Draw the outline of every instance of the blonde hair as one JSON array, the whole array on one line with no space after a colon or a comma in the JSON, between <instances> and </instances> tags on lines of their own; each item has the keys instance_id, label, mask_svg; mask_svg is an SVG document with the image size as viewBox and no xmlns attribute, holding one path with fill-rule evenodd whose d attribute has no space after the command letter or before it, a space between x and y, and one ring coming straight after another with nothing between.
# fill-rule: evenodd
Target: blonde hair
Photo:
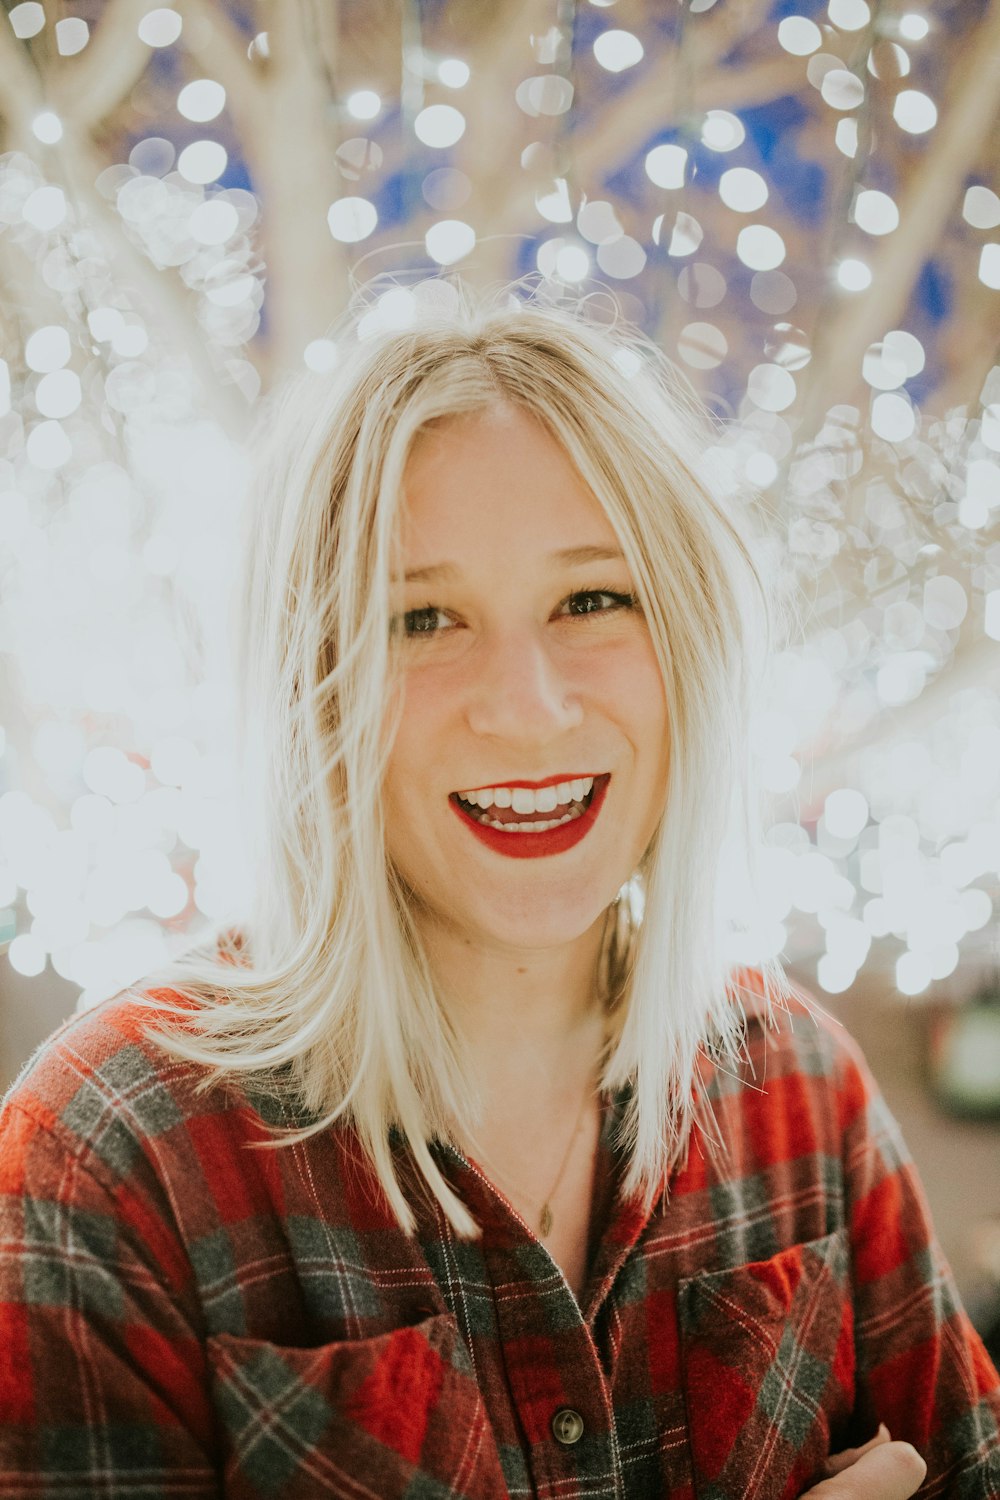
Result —
<instances>
[{"instance_id":1,"label":"blonde hair","mask_svg":"<svg viewBox=\"0 0 1000 1500\"><path fill-rule=\"evenodd\" d=\"M199 1090L239 1075L314 1118L294 1130L271 1126L271 1147L305 1139L339 1120L353 1127L402 1229L412 1233L415 1219L395 1173L389 1131L401 1131L432 1194L458 1234L474 1238L479 1228L440 1171L428 1143L474 1130L480 1099L441 1002L400 881L386 858L381 787L395 729L389 577L404 472L415 438L428 424L505 402L530 410L561 445L602 506L623 548L663 673L671 735L665 812L634 876L610 908L599 976L614 1020L600 1082L606 1092L632 1084L619 1140L629 1159L622 1191L651 1203L684 1153L702 1100L699 1057L737 1058L742 1018L739 977L728 962L718 876L728 837L752 849L757 825L746 730L769 639L767 590L740 517L715 494L700 472L702 451L715 435L665 357L636 331L513 293L477 299L460 287L445 306L437 293L405 329L379 329L362 307L339 337L340 363L332 373L293 378L263 408L235 620L244 797L256 881L239 933L218 932L144 981L136 998L183 1021L146 1032L171 1055L208 1068ZM767 999L784 992L779 964L760 965ZM175 1005L154 984L187 999Z\"/></svg>"}]
</instances>

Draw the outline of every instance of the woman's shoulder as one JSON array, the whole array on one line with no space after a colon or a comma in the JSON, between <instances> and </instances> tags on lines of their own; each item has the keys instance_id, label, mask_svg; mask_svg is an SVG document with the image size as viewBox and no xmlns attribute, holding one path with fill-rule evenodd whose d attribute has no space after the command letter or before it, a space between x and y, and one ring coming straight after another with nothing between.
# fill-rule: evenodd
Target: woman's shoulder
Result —
<instances>
[{"instance_id":1,"label":"woman's shoulder","mask_svg":"<svg viewBox=\"0 0 1000 1500\"><path fill-rule=\"evenodd\" d=\"M836 1108L845 1125L856 1112L866 1108L877 1089L859 1045L841 1021L821 1004L809 987L797 979L786 981L780 992L767 982L759 970L743 969L734 977L733 1000L743 1013L739 1064L728 1072L717 1072L718 1086L725 1093L730 1086L768 1098L776 1105L789 1096L800 1103L805 1095L812 1096L818 1106L824 1102Z\"/></svg>"},{"instance_id":2,"label":"woman's shoulder","mask_svg":"<svg viewBox=\"0 0 1000 1500\"><path fill-rule=\"evenodd\" d=\"M185 1012L193 1012L195 1004L176 991L164 989L131 989L122 991L85 1010L73 1013L34 1050L0 1101L0 1151L14 1152L16 1140L26 1147L28 1137L45 1136L112 1187L127 1178L151 1141L188 1128L194 1119L226 1108L227 1099L205 1087L208 1072L197 1064L172 1057L156 1043L155 1032L165 1020L183 1028Z\"/></svg>"}]
</instances>

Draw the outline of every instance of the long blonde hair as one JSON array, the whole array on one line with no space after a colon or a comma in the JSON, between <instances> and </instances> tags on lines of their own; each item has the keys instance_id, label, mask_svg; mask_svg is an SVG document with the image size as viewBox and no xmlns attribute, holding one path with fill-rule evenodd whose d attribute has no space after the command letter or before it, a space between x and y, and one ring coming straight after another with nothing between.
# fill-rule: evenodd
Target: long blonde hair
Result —
<instances>
[{"instance_id":1,"label":"long blonde hair","mask_svg":"<svg viewBox=\"0 0 1000 1500\"><path fill-rule=\"evenodd\" d=\"M629 1162L622 1191L651 1202L685 1151L701 1099L699 1059L704 1052L736 1058L740 1035L739 982L727 955L718 875L728 839L753 847L757 816L746 730L769 640L767 593L741 514L717 496L701 473L701 452L715 435L668 361L636 331L513 293L477 299L459 286L448 307L437 298L404 329L379 328L363 307L339 336L340 363L332 373L293 378L262 410L234 628L245 805L254 876L249 908L237 932L218 932L143 981L136 997L162 1014L147 1035L172 1055L208 1069L198 1088L240 1076L309 1115L295 1130L274 1126L268 1148L305 1139L339 1121L353 1126L403 1230L413 1232L414 1216L395 1174L389 1130L402 1131L423 1176L457 1233L475 1237L479 1228L440 1171L428 1143L474 1131L480 1099L431 974L401 883L386 857L380 788L396 725L389 714L396 665L390 634L389 574L404 472L415 437L430 423L505 401L530 410L560 443L602 506L622 545L663 673L671 734L665 812L637 870L609 911L598 983L614 1018L600 1083L607 1092L631 1085L620 1138ZM784 992L780 964L760 965L768 998Z\"/></svg>"}]
</instances>

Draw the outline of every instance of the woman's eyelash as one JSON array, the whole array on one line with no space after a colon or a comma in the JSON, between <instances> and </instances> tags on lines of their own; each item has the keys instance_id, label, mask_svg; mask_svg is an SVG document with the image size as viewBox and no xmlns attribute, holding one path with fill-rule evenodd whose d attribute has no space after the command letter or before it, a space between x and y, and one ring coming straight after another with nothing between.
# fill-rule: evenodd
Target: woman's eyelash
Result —
<instances>
[{"instance_id":1,"label":"woman's eyelash","mask_svg":"<svg viewBox=\"0 0 1000 1500\"><path fill-rule=\"evenodd\" d=\"M632 610L640 607L637 594L600 588L575 590L562 601L564 605L580 599L604 598L613 601L610 607L585 610L568 618L584 618L589 615L609 615L623 609ZM420 635L432 636L441 633L437 630L411 629L409 624L417 617L446 613L438 606L429 603L394 617L393 630L397 633L401 632L408 638L414 638Z\"/></svg>"}]
</instances>

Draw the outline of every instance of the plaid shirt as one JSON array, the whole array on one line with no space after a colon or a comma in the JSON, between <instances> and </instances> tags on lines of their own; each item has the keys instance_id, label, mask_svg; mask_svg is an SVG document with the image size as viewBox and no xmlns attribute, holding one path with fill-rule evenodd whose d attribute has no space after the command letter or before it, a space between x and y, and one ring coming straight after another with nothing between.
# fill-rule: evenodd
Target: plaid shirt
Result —
<instances>
[{"instance_id":1,"label":"plaid shirt","mask_svg":"<svg viewBox=\"0 0 1000 1500\"><path fill-rule=\"evenodd\" d=\"M617 1199L613 1128L624 1099L609 1100L600 1144L589 1276L580 1305L542 1245L475 1166L439 1144L438 1159L484 1229L480 1242L459 1241L416 1182L411 1160L396 1146L420 1225L414 1239L398 1230L346 1126L272 1152L245 1151L275 1110L245 1088L194 1095L199 1069L168 1059L140 1036L148 1016L122 995L63 1025L21 1072L0 1113L0 1496L7 1497L348 1497L352 1500L546 1499L551 1500L782 1500L820 1480L827 1454L870 1438L880 1420L921 1452L929 1465L921 1497L1000 1498L1000 1383L959 1302L905 1148L857 1049L839 1028L794 1003L772 1031L750 1018L747 1065L735 1074L707 1069L723 1155L701 1134L651 1213Z\"/></svg>"}]
</instances>

